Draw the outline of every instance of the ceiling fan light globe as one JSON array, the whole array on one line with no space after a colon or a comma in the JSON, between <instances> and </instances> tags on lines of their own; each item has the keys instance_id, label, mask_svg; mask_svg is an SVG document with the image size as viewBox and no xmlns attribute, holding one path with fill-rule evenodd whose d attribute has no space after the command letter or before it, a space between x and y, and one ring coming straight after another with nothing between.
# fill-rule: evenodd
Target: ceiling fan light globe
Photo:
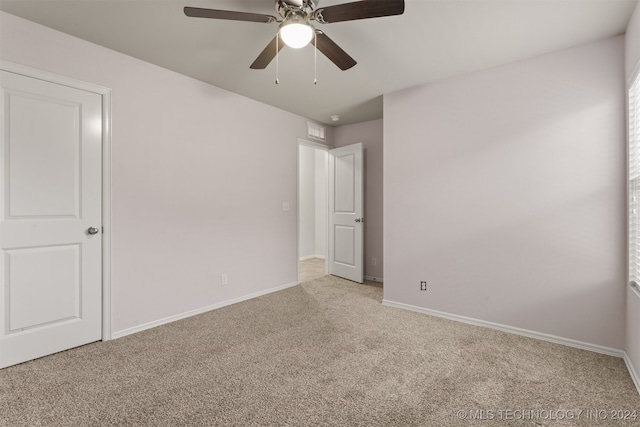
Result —
<instances>
[{"instance_id":1,"label":"ceiling fan light globe","mask_svg":"<svg viewBox=\"0 0 640 427\"><path fill-rule=\"evenodd\" d=\"M280 36L286 45L292 48L301 48L310 43L313 35L313 30L310 25L293 22L282 26L280 30Z\"/></svg>"}]
</instances>

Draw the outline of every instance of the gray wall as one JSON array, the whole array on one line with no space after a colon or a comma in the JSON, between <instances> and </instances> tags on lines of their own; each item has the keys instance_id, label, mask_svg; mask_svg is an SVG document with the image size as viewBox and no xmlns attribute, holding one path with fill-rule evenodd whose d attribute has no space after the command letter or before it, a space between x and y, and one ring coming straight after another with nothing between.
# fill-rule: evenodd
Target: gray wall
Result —
<instances>
[{"instance_id":1,"label":"gray wall","mask_svg":"<svg viewBox=\"0 0 640 427\"><path fill-rule=\"evenodd\" d=\"M384 180L385 300L529 330L614 349L625 348L625 265L626 243L624 52L624 40L622 36L423 86L384 95ZM428 292L419 291L421 279L428 281Z\"/></svg>"},{"instance_id":2,"label":"gray wall","mask_svg":"<svg viewBox=\"0 0 640 427\"><path fill-rule=\"evenodd\" d=\"M297 138L306 136L306 119L16 17L0 12L0 54L3 59L108 87L113 90L112 187L112 331L117 334L135 327L279 286L296 283L296 216ZM229 285L220 287L221 273L228 273ZM281 205L287 200L291 211L284 212Z\"/></svg>"}]
</instances>

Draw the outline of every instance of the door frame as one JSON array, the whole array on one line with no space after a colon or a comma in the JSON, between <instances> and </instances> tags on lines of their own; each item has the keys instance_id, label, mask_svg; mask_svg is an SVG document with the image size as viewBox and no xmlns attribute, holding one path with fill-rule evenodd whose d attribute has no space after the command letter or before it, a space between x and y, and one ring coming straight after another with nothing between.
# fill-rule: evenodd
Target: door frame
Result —
<instances>
[{"instance_id":1,"label":"door frame","mask_svg":"<svg viewBox=\"0 0 640 427\"><path fill-rule=\"evenodd\" d=\"M0 60L0 70L69 87L100 95L102 100L102 229L102 341L112 340L111 321L111 175L112 171L111 164L111 127L112 112L111 89L87 82L4 60Z\"/></svg>"},{"instance_id":2,"label":"door frame","mask_svg":"<svg viewBox=\"0 0 640 427\"><path fill-rule=\"evenodd\" d=\"M297 219L296 226L296 281L299 281L300 243L300 147L304 146L324 151L328 154L332 147L321 143L311 141L301 138L297 138L297 143L296 148L297 152L296 161L297 166L296 173L296 208L297 210L296 215ZM329 274L328 271L329 268L328 263L328 225L329 219L327 216L327 227L325 251L324 255L325 257L325 274ZM328 180L327 178L326 186L328 191Z\"/></svg>"}]
</instances>

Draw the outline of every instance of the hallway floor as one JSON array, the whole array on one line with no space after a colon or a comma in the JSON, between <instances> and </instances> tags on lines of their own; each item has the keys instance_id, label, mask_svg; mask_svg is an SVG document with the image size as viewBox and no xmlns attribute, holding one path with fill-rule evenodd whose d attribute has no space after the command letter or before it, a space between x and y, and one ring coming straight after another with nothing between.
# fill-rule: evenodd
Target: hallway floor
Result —
<instances>
[{"instance_id":1,"label":"hallway floor","mask_svg":"<svg viewBox=\"0 0 640 427\"><path fill-rule=\"evenodd\" d=\"M312 258L299 262L299 275L298 279L299 283L303 283L322 277L326 275L325 270L325 260L320 258Z\"/></svg>"}]
</instances>

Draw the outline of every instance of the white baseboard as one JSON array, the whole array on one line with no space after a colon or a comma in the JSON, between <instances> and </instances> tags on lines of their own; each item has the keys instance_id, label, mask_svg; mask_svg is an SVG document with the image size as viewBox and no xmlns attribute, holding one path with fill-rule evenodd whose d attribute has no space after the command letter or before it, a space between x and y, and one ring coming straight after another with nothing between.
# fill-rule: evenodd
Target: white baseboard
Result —
<instances>
[{"instance_id":1,"label":"white baseboard","mask_svg":"<svg viewBox=\"0 0 640 427\"><path fill-rule=\"evenodd\" d=\"M282 285L225 301L189 311L140 325L112 333L111 339L115 339L139 332L159 326L186 318L224 307L282 290L298 285L299 283L296 281Z\"/></svg>"},{"instance_id":2,"label":"white baseboard","mask_svg":"<svg viewBox=\"0 0 640 427\"><path fill-rule=\"evenodd\" d=\"M639 394L640 394L640 377L635 370L633 365L626 352L624 354L624 360L631 377L634 383Z\"/></svg>"},{"instance_id":3,"label":"white baseboard","mask_svg":"<svg viewBox=\"0 0 640 427\"><path fill-rule=\"evenodd\" d=\"M368 276L366 275L362 277L366 280L383 283L384 282L383 278L373 277L375 276Z\"/></svg>"},{"instance_id":4,"label":"white baseboard","mask_svg":"<svg viewBox=\"0 0 640 427\"><path fill-rule=\"evenodd\" d=\"M382 304L386 306L400 308L421 313L469 324L499 330L505 332L537 339L569 346L612 356L623 358L626 356L624 351L594 344L534 331L491 322L439 311L387 300L383 300Z\"/></svg>"},{"instance_id":5,"label":"white baseboard","mask_svg":"<svg viewBox=\"0 0 640 427\"><path fill-rule=\"evenodd\" d=\"M325 256L323 255L316 255L318 254L314 255L303 256L299 258L299 261L303 261L313 259L325 259Z\"/></svg>"}]
</instances>

